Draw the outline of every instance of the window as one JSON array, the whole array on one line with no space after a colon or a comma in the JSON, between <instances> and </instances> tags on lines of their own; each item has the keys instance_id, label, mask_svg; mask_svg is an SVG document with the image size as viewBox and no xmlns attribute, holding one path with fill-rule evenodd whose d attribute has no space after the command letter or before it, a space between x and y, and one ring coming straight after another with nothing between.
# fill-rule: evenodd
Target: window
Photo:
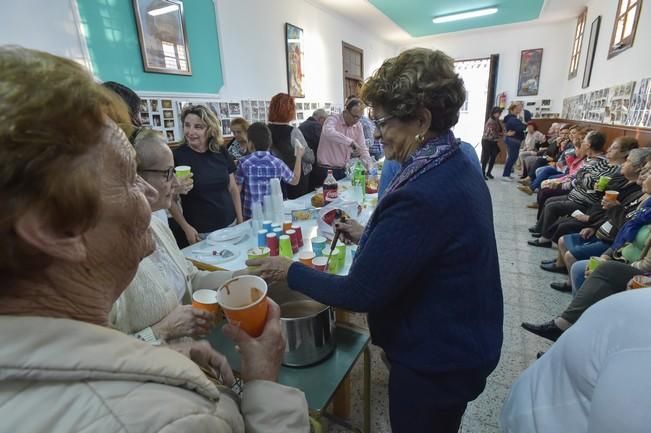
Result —
<instances>
[{"instance_id":1,"label":"window","mask_svg":"<svg viewBox=\"0 0 651 433\"><path fill-rule=\"evenodd\" d=\"M576 77L578 70L579 63L582 43L584 33L587 14L587 8L582 13L577 19L577 23L573 43L570 66L568 78L569 79Z\"/></svg>"},{"instance_id":2,"label":"window","mask_svg":"<svg viewBox=\"0 0 651 433\"><path fill-rule=\"evenodd\" d=\"M609 51L608 58L614 57L632 46L633 44L637 27L642 4L642 0L619 0Z\"/></svg>"}]
</instances>

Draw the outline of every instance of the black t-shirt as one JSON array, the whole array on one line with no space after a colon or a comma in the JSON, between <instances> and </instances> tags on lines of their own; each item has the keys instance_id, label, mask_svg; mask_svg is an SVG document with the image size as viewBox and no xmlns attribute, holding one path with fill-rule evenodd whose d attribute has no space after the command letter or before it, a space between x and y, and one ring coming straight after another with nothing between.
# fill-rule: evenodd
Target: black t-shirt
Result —
<instances>
[{"instance_id":1,"label":"black t-shirt","mask_svg":"<svg viewBox=\"0 0 651 433\"><path fill-rule=\"evenodd\" d=\"M232 198L228 189L229 183L229 175L235 172L236 168L234 161L227 151L222 150L217 153L209 151L202 153L196 152L186 144L173 151L175 165L187 165L191 167L194 184L193 189L186 195L181 195L181 200L184 216L188 223L200 233L208 233L229 226L235 220L236 216Z\"/></svg>"}]
</instances>

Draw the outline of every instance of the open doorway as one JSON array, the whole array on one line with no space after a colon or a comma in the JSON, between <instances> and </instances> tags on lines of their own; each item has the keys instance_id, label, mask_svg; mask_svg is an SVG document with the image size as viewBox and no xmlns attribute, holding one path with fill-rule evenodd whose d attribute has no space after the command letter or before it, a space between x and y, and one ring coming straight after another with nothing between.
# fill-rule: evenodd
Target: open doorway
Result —
<instances>
[{"instance_id":1,"label":"open doorway","mask_svg":"<svg viewBox=\"0 0 651 433\"><path fill-rule=\"evenodd\" d=\"M459 113L459 120L453 129L455 136L460 139L471 144L475 149L479 156L481 152L481 142L488 104L489 96L491 101L495 98L490 84L491 80L491 57L474 59L455 61L455 69L464 81L465 88L467 93L466 100Z\"/></svg>"}]
</instances>

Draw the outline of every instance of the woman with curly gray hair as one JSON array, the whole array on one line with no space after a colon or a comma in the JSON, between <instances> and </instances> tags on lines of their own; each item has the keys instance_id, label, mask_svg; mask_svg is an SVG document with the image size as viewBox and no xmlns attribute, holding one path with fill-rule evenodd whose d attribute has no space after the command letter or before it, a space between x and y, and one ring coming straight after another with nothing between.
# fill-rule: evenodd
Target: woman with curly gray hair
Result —
<instances>
[{"instance_id":1,"label":"woman with curly gray hair","mask_svg":"<svg viewBox=\"0 0 651 433\"><path fill-rule=\"evenodd\" d=\"M364 86L361 97L373 110L377 137L382 139L387 158L397 160L402 165L365 228L354 222L338 222L337 227L348 241L358 243L358 249L348 276L326 274L280 257L249 261L248 265L258 265L262 276L271 280L287 280L289 286L323 303L359 312L367 312L373 342L384 350L390 363L389 395L391 426L394 433L457 432L467 404L483 391L487 377L497 364L500 355L503 313L501 287L490 196L477 162L461 149L450 128L457 123L459 110L465 99L464 81L454 72L453 60L442 52L419 48L406 51L386 61Z\"/></svg>"}]
</instances>

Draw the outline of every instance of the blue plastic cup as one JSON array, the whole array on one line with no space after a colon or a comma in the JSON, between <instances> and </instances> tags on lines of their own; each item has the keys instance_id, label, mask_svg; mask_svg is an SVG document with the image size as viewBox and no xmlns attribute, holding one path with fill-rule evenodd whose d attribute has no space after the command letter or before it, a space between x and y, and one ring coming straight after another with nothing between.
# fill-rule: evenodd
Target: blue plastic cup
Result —
<instances>
[{"instance_id":1,"label":"blue plastic cup","mask_svg":"<svg viewBox=\"0 0 651 433\"><path fill-rule=\"evenodd\" d=\"M318 237L312 238L311 242L312 244L312 250L314 253L316 257L324 255L323 254L323 250L325 249L326 245L326 239L323 237Z\"/></svg>"},{"instance_id":2,"label":"blue plastic cup","mask_svg":"<svg viewBox=\"0 0 651 433\"><path fill-rule=\"evenodd\" d=\"M257 232L258 238L258 247L265 247L267 246L266 241L266 234L269 232L265 229L262 229Z\"/></svg>"}]
</instances>

